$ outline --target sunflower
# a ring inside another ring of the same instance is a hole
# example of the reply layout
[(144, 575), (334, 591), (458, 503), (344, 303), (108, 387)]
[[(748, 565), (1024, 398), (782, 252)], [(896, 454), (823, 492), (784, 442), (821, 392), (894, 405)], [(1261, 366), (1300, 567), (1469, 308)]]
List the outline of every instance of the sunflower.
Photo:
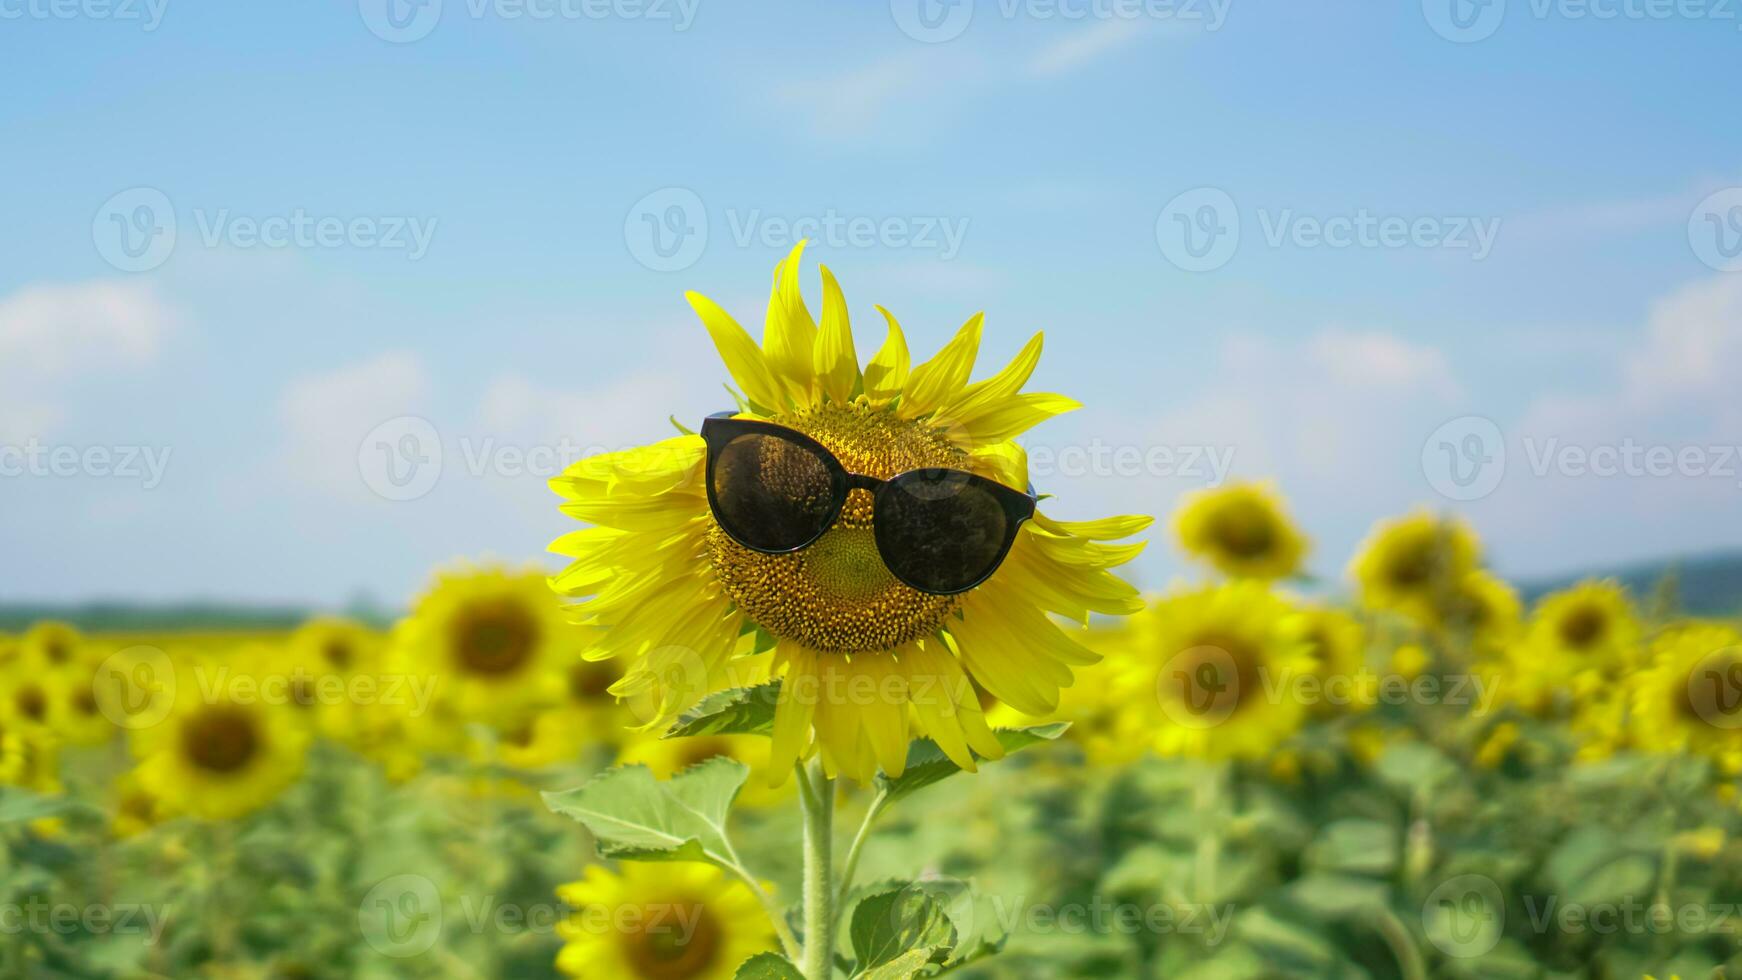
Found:
[(266, 805), (300, 776), (309, 736), (294, 708), (259, 696), (241, 696), (242, 685), (228, 685), (205, 691), (206, 684), (180, 684), (173, 712), (161, 724), (133, 731), (133, 748), (140, 761), (137, 771), (140, 786), (171, 809), (209, 820), (233, 819)]
[(1424, 623), (1436, 623), (1448, 600), (1469, 572), (1476, 570), (1480, 550), (1476, 537), (1462, 521), (1421, 511), (1406, 517), (1383, 521), (1376, 525), (1350, 565), (1362, 604), (1372, 608), (1399, 612)]
[(770, 743), (764, 737), (749, 735), (702, 735), (676, 738), (646, 738), (628, 745), (619, 756), (618, 764), (639, 764), (647, 766), (658, 779), (666, 779), (690, 767), (720, 756), (732, 758), (750, 767), (752, 773), (737, 801), (748, 806), (765, 808), (790, 800), (795, 788), (789, 783), (779, 787), (770, 787), (767, 777)]
[(29, 770), (31, 747), (25, 734), (7, 722), (5, 718), (0, 717), (0, 786), (19, 785), (23, 783)]
[(1174, 517), (1175, 530), (1185, 551), (1230, 576), (1270, 580), (1288, 577), (1297, 573), (1308, 544), (1287, 516), (1283, 500), (1271, 484), (1248, 482), (1186, 493)]
[(415, 706), (416, 725), (422, 734), (444, 745), (459, 737), (464, 722), (481, 722), (508, 729), (524, 724), (549, 691), (560, 656), (579, 645), (583, 637), (566, 621), (561, 604), (551, 594), (541, 571), (466, 566), (438, 574), (435, 585), (419, 600), (410, 616), (397, 626), (392, 640), (391, 671), (408, 683), (433, 682), (433, 704)]
[(351, 743), (364, 721), (364, 714), (380, 706), (375, 701), (386, 696), (387, 685), (379, 675), (382, 636), (362, 624), (343, 618), (325, 617), (310, 620), (291, 633), (267, 669), (275, 681), (287, 684), (291, 702), (308, 713), (318, 733), (336, 741)]
[(83, 668), (58, 676), (51, 685), (54, 699), (52, 710), (54, 729), (70, 744), (84, 746), (104, 745), (114, 738), (119, 729), (104, 712), (97, 693), (97, 679), (93, 669), (83, 664)]
[(1324, 689), (1325, 697), (1315, 708), (1315, 714), (1333, 713), (1340, 709), (1364, 710), (1376, 704), (1379, 675), (1367, 666), (1366, 630), (1355, 617), (1343, 610), (1325, 606), (1310, 606), (1301, 609), (1302, 633)]
[(1568, 685), (1583, 695), (1604, 685), (1636, 666), (1641, 654), (1640, 627), (1625, 589), (1613, 580), (1590, 580), (1545, 597), (1536, 605), (1517, 664), (1521, 674), (1542, 687)]
[[(867, 781), (877, 769), (899, 774), (905, 767), (910, 727), (930, 736), (956, 764), (973, 770), (975, 755), (1001, 756), (969, 680), (1018, 710), (1039, 716), (1053, 711), (1075, 668), (1099, 659), (1053, 622), (1052, 613), (1086, 624), (1090, 613), (1128, 614), (1142, 607), (1135, 590), (1107, 571), (1135, 556), (1142, 546), (1105, 544), (1146, 528), (1147, 517), (1061, 523), (1039, 513), (1019, 526), (1001, 567), (977, 588), (948, 595), (920, 591), (894, 577), (875, 543), (869, 493), (854, 487), (838, 520), (808, 547), (778, 555), (749, 550), (723, 531), (711, 515), (704, 473), (709, 449), (701, 436), (687, 433), (652, 446), (585, 459), (551, 482), (568, 514), (592, 525), (556, 540), (551, 549), (575, 560), (551, 581), (560, 592), (580, 600), (579, 620), (607, 629), (590, 656), (624, 658), (628, 666), (612, 693), (647, 702), (646, 728), (662, 724), (726, 681), (732, 657), (773, 649), (769, 674), (782, 678), (769, 771), (780, 781), (796, 760), (818, 750), (828, 772)], [(1000, 374), (969, 384), (981, 337), (981, 316), (972, 317), (934, 359), (911, 368), (903, 330), (887, 311), (888, 339), (861, 371), (843, 298), (832, 274), (823, 269), (823, 313), (819, 328), (799, 292), (800, 246), (777, 268), (761, 346), (720, 307), (698, 294), (688, 295), (739, 388), (737, 417), (793, 429), (828, 449), (851, 474), (883, 479), (921, 468), (964, 469), (1011, 489), (1027, 487), (1027, 456), (1012, 440), (1035, 424), (1078, 406), (1060, 395), (1020, 393), (1038, 361), (1042, 338), (1037, 334)]]
[(699, 863), (629, 864), (616, 873), (598, 864), (588, 867), (582, 880), (558, 887), (557, 894), (572, 912), (557, 928), (564, 942), (555, 963), (568, 976), (614, 980), (731, 980), (744, 960), (775, 947), (776, 937), (761, 905), (748, 886), (711, 865)]
[(1479, 569), (1465, 572), (1443, 599), (1435, 614), (1436, 622), (1462, 639), (1466, 647), (1478, 657), (1503, 655), (1514, 648), (1522, 627), (1522, 605), (1515, 589), (1502, 579), (1484, 570)]
[(1123, 727), (1129, 737), (1146, 741), (1159, 755), (1216, 758), (1263, 758), (1304, 723), (1308, 706), (1301, 684), (1319, 669), (1306, 636), (1307, 623), (1297, 610), (1256, 581), (1242, 581), (1194, 590), (1164, 598), (1132, 622), (1129, 646), (1117, 659), (1119, 700), (1125, 705)]
[(65, 705), (62, 679), (59, 675), (43, 672), (10, 671), (0, 679), (0, 718), (8, 722), (11, 727), (36, 739), (56, 737)]
[(1630, 677), (1632, 743), (1648, 750), (1672, 752), (1688, 750), (1720, 759), (1742, 750), (1742, 634), (1730, 627), (1695, 623), (1665, 633), (1652, 644), (1650, 665)]
[(110, 798), (109, 831), (116, 838), (130, 838), (143, 834), (172, 815), (157, 796), (144, 787), (137, 770), (131, 770), (116, 778), (111, 788)]
[(43, 621), (33, 625), (18, 641), (23, 670), (56, 672), (70, 669), (90, 656), (90, 651), (78, 630), (67, 623), (56, 621)]

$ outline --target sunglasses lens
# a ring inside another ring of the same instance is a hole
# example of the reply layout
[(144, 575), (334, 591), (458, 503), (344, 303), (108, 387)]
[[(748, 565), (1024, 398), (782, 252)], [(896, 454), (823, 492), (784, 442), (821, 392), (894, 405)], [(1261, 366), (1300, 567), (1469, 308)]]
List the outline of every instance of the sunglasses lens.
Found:
[(749, 547), (767, 551), (788, 551), (805, 545), (825, 531), (832, 520), (836, 487), (829, 466), (809, 448), (767, 433), (747, 433), (736, 436), (720, 449), (714, 464), (712, 482), (716, 519), (732, 537)]
[(982, 581), (997, 566), (1009, 536), (1010, 520), (1001, 501), (984, 486), (956, 470), (926, 469), (907, 472), (884, 486), (877, 496), (874, 525), (880, 553), (891, 572), (914, 588), (937, 594), (960, 592)]

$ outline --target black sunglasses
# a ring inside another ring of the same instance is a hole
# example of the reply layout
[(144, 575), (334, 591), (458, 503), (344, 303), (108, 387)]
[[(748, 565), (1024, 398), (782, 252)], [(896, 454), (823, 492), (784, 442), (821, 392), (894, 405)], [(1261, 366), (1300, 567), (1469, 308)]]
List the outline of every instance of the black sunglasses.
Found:
[(835, 524), (853, 488), (872, 493), (874, 538), (883, 563), (896, 578), (920, 592), (945, 596), (970, 590), (989, 578), (1005, 558), (1022, 523), (1033, 516), (1038, 498), (967, 471), (938, 467), (908, 470), (887, 480), (849, 472), (825, 446), (801, 432), (769, 422), (733, 418), (725, 412), (705, 418), (701, 432), (707, 446), (707, 494), (714, 519), (731, 538), (748, 549), (767, 554), (793, 553), (814, 543)]

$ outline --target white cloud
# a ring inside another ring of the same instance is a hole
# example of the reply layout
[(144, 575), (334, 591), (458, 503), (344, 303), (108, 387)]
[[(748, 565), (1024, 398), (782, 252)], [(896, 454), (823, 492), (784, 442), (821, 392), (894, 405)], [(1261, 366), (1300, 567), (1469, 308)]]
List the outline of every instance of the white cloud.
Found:
[(1113, 18), (1078, 30), (1045, 46), (1029, 62), (1028, 67), (1031, 74), (1044, 77), (1061, 75), (1092, 64), (1134, 42), (1153, 29), (1139, 20)]
[(422, 359), (409, 352), (389, 352), (326, 372), (295, 378), (286, 386), (278, 404), (285, 440), (273, 464), (282, 474), (300, 483), (343, 496), (360, 498), (369, 492), (358, 471), (358, 452), (366, 435), (380, 424), (399, 417), (428, 415), (430, 382)]
[(0, 437), (9, 441), (42, 435), (67, 416), (67, 384), (80, 376), (138, 368), (153, 361), (180, 319), (145, 280), (97, 280), (77, 283), (30, 285), (0, 299)]

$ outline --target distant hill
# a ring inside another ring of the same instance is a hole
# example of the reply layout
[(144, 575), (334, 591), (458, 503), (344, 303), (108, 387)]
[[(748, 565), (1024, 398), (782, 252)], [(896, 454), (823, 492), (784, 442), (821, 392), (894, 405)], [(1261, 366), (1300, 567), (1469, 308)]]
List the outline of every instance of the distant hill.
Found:
[(1742, 613), (1742, 552), (1724, 552), (1639, 563), (1520, 583), (1520, 590), (1527, 601), (1587, 578), (1613, 578), (1624, 584), (1637, 600), (1645, 603), (1660, 593), (1674, 602), (1673, 608), (1690, 615), (1716, 617)]
[[(67, 621), (88, 632), (123, 631), (136, 632), (196, 630), (251, 632), (289, 629), (320, 611), (306, 607), (235, 604), (209, 600), (157, 605), (122, 601), (100, 601), (77, 604), (0, 603), (0, 632), (17, 633), (43, 618)], [(1623, 583), (1641, 603), (1648, 603), (1660, 596), (1674, 601), (1676, 610), (1692, 615), (1717, 617), (1742, 614), (1742, 552), (1728, 552), (1644, 562), (1521, 582), (1518, 587), (1527, 602), (1587, 578), (1613, 578)], [(343, 614), (380, 626), (389, 625), (398, 613), (361, 597)]]
[[(155, 604), (119, 601), (97, 601), (75, 604), (0, 603), (0, 632), (19, 633), (35, 622), (47, 619), (66, 621), (87, 632), (157, 632), (200, 631), (237, 632), (275, 631), (289, 629), (322, 611), (306, 607), (238, 604), (213, 601)], [(347, 609), (343, 614), (378, 626), (392, 622), (392, 614), (372, 606)]]

